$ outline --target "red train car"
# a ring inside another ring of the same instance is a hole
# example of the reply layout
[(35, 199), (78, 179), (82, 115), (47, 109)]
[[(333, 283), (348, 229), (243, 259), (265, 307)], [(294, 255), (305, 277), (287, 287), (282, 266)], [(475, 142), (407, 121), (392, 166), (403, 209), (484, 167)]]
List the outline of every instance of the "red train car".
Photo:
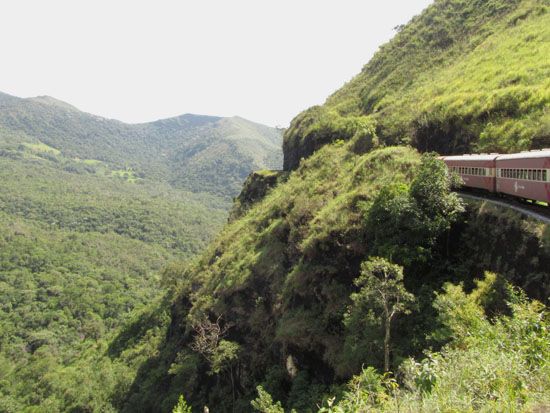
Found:
[(499, 155), (497, 154), (478, 154), (474, 155), (446, 156), (441, 157), (451, 172), (455, 172), (461, 176), (465, 186), (470, 187), (483, 189), (492, 192), (496, 192), (496, 180), (495, 161)]
[(496, 160), (497, 178), (496, 188), (497, 192), (511, 195), (520, 198), (545, 202), (550, 205), (550, 149), (544, 149), (515, 154), (503, 155), (499, 155)]

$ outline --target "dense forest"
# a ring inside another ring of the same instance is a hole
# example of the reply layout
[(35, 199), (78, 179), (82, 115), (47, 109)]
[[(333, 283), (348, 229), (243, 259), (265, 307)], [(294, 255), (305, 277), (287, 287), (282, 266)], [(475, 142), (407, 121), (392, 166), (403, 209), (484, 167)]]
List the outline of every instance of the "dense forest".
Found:
[[(6, 116), (0, 125), (9, 129), (0, 158), (9, 173), (1, 173), (6, 190), (0, 196), (0, 306), (0, 412), (190, 412), (195, 411), (284, 413), (521, 411), (538, 413), (550, 409), (550, 334), (547, 307), (550, 294), (550, 226), (510, 209), (457, 195), (461, 179), (450, 172), (436, 154), (475, 151), (512, 151), (550, 146), (550, 5), (548, 0), (436, 0), (420, 15), (398, 29), (393, 39), (379, 50), (358, 75), (320, 105), (297, 115), (283, 135), (284, 170), (266, 163), (247, 178), (223, 226), (228, 206), (226, 190), (200, 192), (185, 179), (142, 160), (110, 148), (107, 139), (98, 154), (73, 152), (55, 145), (64, 132), (50, 138), (16, 142), (17, 133), (32, 135), (34, 120), (21, 129)], [(167, 155), (168, 163), (194, 158), (199, 166), (205, 165), (190, 146)], [(183, 118), (161, 121), (163, 130), (188, 121), (208, 124), (212, 119)], [(69, 118), (74, 109), (42, 97), (35, 104), (62, 107)], [(217, 159), (215, 150), (204, 159)]]
[[(130, 314), (162, 299), (164, 284), (161, 271), (170, 263), (185, 262), (203, 249), (226, 220), (231, 197), (251, 170), (260, 166), (281, 167), (280, 132), (239, 118), (230, 119), (187, 115), (146, 125), (128, 125), (83, 113), (68, 105), (50, 98), (21, 99), (2, 94), (0, 103), (0, 411), (18, 412), (35, 407), (40, 411), (68, 410), (48, 396), (53, 391), (58, 400), (71, 400), (66, 391), (74, 387), (75, 394), (90, 399), (98, 398), (104, 379), (97, 379), (97, 388), (84, 390), (70, 382), (77, 379), (66, 371), (82, 373), (81, 379), (88, 382), (94, 374), (106, 374), (91, 363), (80, 363), (77, 370), (70, 370), (73, 362), (104, 343), (129, 320)], [(162, 146), (174, 148), (174, 171), (161, 156)], [(125, 377), (119, 368), (114, 378)], [(240, 141), (244, 145), (243, 152), (236, 149)]]

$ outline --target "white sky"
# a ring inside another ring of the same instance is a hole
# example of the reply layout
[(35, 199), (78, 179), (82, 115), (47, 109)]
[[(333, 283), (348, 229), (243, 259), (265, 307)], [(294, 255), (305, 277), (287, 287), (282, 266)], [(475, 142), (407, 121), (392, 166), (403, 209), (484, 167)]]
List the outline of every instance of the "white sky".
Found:
[(412, 16), (420, 13), (433, 0), (87, 0), (0, 0), (0, 91), (22, 97), (49, 95), (65, 101), (87, 112), (128, 122), (143, 122), (188, 113), (228, 116), (236, 115), (273, 126), (287, 126), (291, 119), (301, 111), (324, 100), (361, 70), (379, 46), (394, 36), (393, 27), (408, 22)]

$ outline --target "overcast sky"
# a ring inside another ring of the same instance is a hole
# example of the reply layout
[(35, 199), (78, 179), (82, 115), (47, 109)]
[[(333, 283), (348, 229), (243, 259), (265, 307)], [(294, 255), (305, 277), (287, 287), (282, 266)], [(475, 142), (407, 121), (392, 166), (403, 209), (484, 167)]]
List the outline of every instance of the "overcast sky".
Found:
[(237, 115), (272, 126), (286, 126), (295, 115), (312, 105), (319, 104), (361, 70), (379, 46), (394, 35), (393, 27), (408, 21), (423, 10), (431, 0), (150, 0), (1, 0), (0, 5), (0, 91), (22, 97), (49, 95), (65, 101), (87, 112), (128, 122), (144, 122), (187, 113), (228, 116)]

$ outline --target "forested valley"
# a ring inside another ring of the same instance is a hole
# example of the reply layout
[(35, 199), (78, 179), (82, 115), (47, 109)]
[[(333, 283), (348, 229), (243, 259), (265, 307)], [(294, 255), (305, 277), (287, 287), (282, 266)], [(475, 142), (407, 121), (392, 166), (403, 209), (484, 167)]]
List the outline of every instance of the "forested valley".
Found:
[(189, 115), (142, 125), (131, 125), (86, 114), (67, 104), (48, 97), (24, 99), (1, 94), (0, 102), (0, 411), (64, 411), (74, 409), (73, 404), (103, 409), (94, 400), (108, 399), (105, 386), (129, 381), (133, 370), (121, 364), (105, 370), (90, 360), (79, 362), (87, 354), (102, 355), (101, 350), (117, 331), (129, 321), (134, 311), (141, 311), (162, 300), (165, 283), (162, 274), (167, 265), (186, 261), (203, 249), (226, 220), (232, 198), (250, 171), (264, 167), (276, 167), (281, 164), (280, 132), (239, 118), (221, 118)]
[[(550, 410), (550, 337), (547, 306), (550, 294), (550, 225), (489, 201), (460, 197), (461, 178), (449, 171), (438, 155), (484, 152), (509, 153), (550, 147), (550, 3), (546, 0), (437, 0), (397, 31), (354, 78), (320, 104), (297, 115), (283, 134), (237, 118), (182, 117), (135, 126), (93, 118), (48, 97), (28, 103), (6, 95), (0, 101), (0, 286), (0, 412), (320, 412), (544, 412)], [(72, 122), (83, 117), (91, 125), (89, 134)], [(139, 151), (153, 141), (155, 149)]]

